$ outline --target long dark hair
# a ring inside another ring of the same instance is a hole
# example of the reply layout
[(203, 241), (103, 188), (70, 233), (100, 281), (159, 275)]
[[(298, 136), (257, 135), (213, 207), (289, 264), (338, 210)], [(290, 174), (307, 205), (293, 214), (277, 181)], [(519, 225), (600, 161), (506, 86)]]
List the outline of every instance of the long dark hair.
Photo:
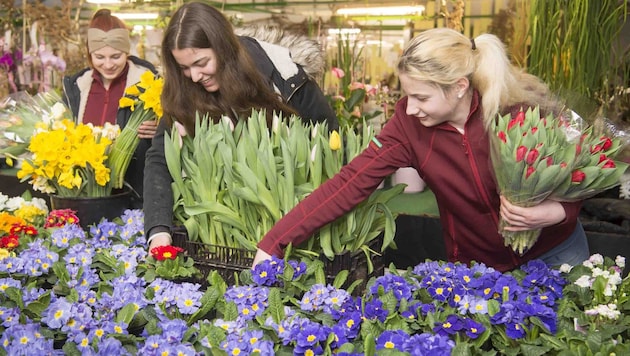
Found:
[[(265, 81), (246, 50), (241, 45), (230, 23), (223, 14), (216, 9), (206, 4), (198, 2), (191, 2), (183, 5), (174, 13), (165, 31), (162, 44), (162, 62), (164, 66), (164, 85), (162, 95), (162, 104), (165, 118), (171, 123), (175, 120), (183, 124), (189, 133), (194, 134), (195, 119), (197, 111), (200, 116), (208, 115), (214, 120), (218, 120), (223, 115), (227, 115), (234, 121), (242, 117), (248, 117), (253, 109), (266, 109), (269, 124), (274, 112), (281, 113), (285, 116), (295, 113), (290, 107), (283, 103), (281, 98)], [(217, 78), (220, 88), (217, 92), (208, 92), (198, 83), (185, 76), (172, 54), (172, 49), (211, 48), (217, 54)]]

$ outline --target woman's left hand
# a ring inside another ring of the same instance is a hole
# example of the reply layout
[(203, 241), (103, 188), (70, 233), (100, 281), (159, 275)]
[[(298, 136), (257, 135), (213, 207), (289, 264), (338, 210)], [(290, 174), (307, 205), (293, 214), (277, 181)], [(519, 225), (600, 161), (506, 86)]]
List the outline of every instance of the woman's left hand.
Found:
[(505, 197), (501, 196), (501, 202), (500, 211), (501, 217), (510, 225), (504, 228), (508, 231), (522, 231), (538, 229), (557, 224), (566, 218), (566, 213), (561, 203), (551, 200), (545, 200), (539, 204), (531, 207), (520, 207), (509, 202)]
[(141, 139), (152, 139), (155, 135), (157, 131), (157, 129), (158, 121), (146, 121), (141, 123), (138, 129), (138, 137)]

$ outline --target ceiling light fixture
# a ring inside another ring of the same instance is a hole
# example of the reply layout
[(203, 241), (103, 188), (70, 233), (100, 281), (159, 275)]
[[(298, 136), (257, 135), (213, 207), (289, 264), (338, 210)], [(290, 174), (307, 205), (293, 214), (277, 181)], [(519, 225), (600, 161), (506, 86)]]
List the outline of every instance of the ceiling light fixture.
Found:
[(416, 6), (400, 6), (378, 7), (367, 7), (345, 8), (341, 8), (335, 11), (337, 15), (350, 16), (393, 16), (416, 15), (421, 15), (425, 11), (425, 7), (421, 5)]

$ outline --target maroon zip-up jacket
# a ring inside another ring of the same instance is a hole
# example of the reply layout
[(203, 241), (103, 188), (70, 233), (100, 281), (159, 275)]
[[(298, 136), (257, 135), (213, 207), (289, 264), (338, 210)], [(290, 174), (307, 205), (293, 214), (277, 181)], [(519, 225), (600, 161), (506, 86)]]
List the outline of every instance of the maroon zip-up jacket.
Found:
[(503, 237), (498, 233), (499, 208), (500, 202), (491, 167), (488, 135), (484, 130), (479, 94), (475, 90), (464, 135), (447, 123), (431, 127), (424, 127), (417, 118), (406, 115), (407, 97), (402, 98), (397, 104), (394, 116), (389, 120), (375, 140), (362, 153), (341, 169), (340, 173), (326, 182), (301, 202), (272, 228), (259, 243), (258, 247), (271, 255), (282, 256), (284, 248), (290, 243), (298, 245), (313, 234), (317, 229), (349, 211), (373, 192), (383, 179), (401, 167), (414, 166), (436, 196), (448, 259), (465, 263), (473, 261), (482, 262), (501, 271), (511, 270), (525, 262), (535, 258), (564, 241), (575, 230), (581, 202), (563, 203), (567, 217), (563, 222), (543, 229), (537, 243), (521, 257), (504, 245)]

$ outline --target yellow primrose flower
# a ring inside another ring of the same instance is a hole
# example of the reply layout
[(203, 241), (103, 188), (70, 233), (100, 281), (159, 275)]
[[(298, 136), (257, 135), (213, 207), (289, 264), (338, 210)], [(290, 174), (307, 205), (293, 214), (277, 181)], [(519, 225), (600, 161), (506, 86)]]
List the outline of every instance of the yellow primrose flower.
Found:
[(336, 130), (332, 132), (329, 139), (329, 145), (331, 150), (335, 151), (340, 149), (341, 147), (341, 141), (339, 133)]
[(5, 259), (6, 258), (10, 256), (10, 251), (4, 248), (0, 248), (0, 261)]

